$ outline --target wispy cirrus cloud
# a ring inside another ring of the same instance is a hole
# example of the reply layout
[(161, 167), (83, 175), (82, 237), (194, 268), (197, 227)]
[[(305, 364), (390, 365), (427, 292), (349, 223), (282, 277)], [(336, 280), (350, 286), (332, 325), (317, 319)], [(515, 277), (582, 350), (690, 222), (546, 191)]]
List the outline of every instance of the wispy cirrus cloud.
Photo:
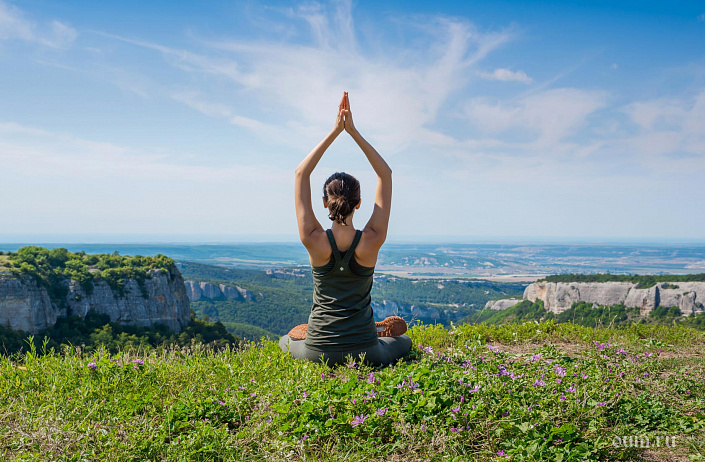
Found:
[(0, 40), (21, 40), (35, 43), (52, 48), (65, 48), (71, 44), (76, 38), (78, 34), (76, 30), (68, 25), (56, 20), (51, 21), (45, 25), (39, 26), (34, 22), (26, 17), (22, 10), (4, 1), (0, 1)]
[[(373, 53), (363, 47), (353, 16), (351, 1), (341, 1), (329, 5), (307, 4), (285, 9), (281, 13), (286, 20), (296, 25), (300, 41), (253, 41), (237, 38), (201, 41), (199, 51), (176, 49), (165, 45), (112, 35), (107, 36), (138, 46), (160, 52), (168, 64), (185, 72), (203, 74), (228, 81), (240, 90), (238, 102), (220, 102), (215, 106), (196, 102), (193, 96), (198, 90), (181, 92), (176, 99), (207, 115), (228, 119), (232, 123), (257, 130), (268, 125), (264, 120), (275, 114), (280, 126), (294, 126), (305, 131), (319, 131), (330, 126), (335, 116), (335, 108), (343, 90), (350, 92), (355, 118), (372, 133), (386, 152), (395, 152), (412, 145), (434, 143), (448, 135), (434, 128), (441, 107), (448, 103), (450, 96), (467, 85), (476, 65), (490, 53), (510, 41), (514, 35), (511, 29), (488, 32), (481, 31), (467, 20), (432, 16), (422, 23), (410, 25), (429, 39), (426, 47), (380, 49)], [(241, 105), (262, 107), (260, 116), (232, 109)]]

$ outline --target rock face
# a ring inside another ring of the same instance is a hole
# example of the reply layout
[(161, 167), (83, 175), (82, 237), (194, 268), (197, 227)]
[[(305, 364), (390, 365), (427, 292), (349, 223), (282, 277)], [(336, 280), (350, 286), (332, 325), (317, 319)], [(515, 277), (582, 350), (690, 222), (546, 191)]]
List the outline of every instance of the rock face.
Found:
[(547, 311), (558, 313), (568, 310), (574, 302), (580, 301), (602, 305), (613, 305), (621, 303), (629, 307), (639, 307), (642, 315), (648, 315), (651, 311), (660, 306), (666, 307), (677, 306), (684, 315), (697, 314), (704, 311), (703, 304), (705, 297), (705, 282), (667, 282), (659, 283), (652, 287), (638, 290), (636, 283), (622, 282), (582, 283), (569, 283), (537, 282), (529, 285), (525, 290), (523, 298), (531, 301), (542, 300)]
[(503, 310), (520, 303), (523, 299), (501, 299), (499, 300), (491, 300), (487, 302), (484, 308), (486, 309), (499, 310)]
[(30, 333), (35, 333), (53, 325), (59, 317), (66, 316), (66, 310), (53, 305), (46, 290), (38, 287), (34, 280), (23, 281), (14, 277), (0, 276), (0, 324), (14, 330), (20, 330)]
[(65, 307), (61, 307), (51, 301), (45, 288), (39, 287), (31, 278), (0, 277), (0, 324), (15, 330), (22, 330), (29, 333), (36, 333), (55, 324), (57, 319), (70, 313), (84, 317), (89, 311), (110, 316), (111, 322), (148, 327), (157, 323), (164, 323), (172, 330), (179, 331), (190, 322), (190, 305), (182, 277), (177, 268), (173, 267), (163, 274), (160, 270), (152, 270), (149, 278), (145, 281), (146, 299), (136, 280), (128, 280), (125, 284), (123, 296), (114, 292), (105, 281), (96, 282), (90, 294), (86, 293), (81, 286), (73, 281), (68, 282), (68, 292)]
[(253, 294), (248, 290), (238, 287), (231, 287), (223, 284), (215, 285), (207, 282), (191, 281), (185, 281), (185, 288), (189, 301), (198, 301), (202, 299), (223, 299), (245, 301), (250, 301), (254, 300)]

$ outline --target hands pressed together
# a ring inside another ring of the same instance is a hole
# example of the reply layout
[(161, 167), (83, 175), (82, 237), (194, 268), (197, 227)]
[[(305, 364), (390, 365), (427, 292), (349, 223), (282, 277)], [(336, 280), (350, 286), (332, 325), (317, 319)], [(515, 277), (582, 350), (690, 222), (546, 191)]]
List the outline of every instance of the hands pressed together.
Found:
[(348, 92), (344, 92), (344, 94), (339, 105), (338, 112), (334, 129), (338, 134), (344, 130), (351, 134), (352, 134), (356, 131), (353, 120), (348, 97)]

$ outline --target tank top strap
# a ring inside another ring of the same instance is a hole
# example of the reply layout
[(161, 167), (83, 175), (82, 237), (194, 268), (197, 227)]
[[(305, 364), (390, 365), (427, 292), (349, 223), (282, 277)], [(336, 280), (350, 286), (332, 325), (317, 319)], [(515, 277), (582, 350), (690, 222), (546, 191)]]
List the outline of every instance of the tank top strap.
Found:
[(354, 253), (355, 249), (359, 242), (361, 237), (362, 231), (358, 230), (356, 230), (356, 234), (352, 243), (350, 247), (346, 252), (346, 254), (343, 261), (347, 263), (350, 262), (351, 259)]
[(341, 257), (340, 253), (337, 247), (334, 236), (331, 229), (327, 229), (326, 231), (332, 250), (335, 260), (335, 262), (339, 262), (342, 260)]

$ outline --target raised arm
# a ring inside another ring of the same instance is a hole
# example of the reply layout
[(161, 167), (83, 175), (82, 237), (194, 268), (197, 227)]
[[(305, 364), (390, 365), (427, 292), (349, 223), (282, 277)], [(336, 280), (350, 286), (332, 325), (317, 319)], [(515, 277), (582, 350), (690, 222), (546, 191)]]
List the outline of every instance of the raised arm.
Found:
[(311, 198), (310, 176), (321, 158), (327, 149), (341, 132), (345, 129), (342, 112), (345, 99), (344, 96), (339, 106), (338, 113), (335, 126), (331, 131), (307, 156), (299, 165), (295, 171), (295, 207), (300, 238), (303, 244), (308, 248), (314, 239), (314, 234), (324, 231), (322, 227), (316, 218), (313, 210)]
[(345, 129), (356, 142), (366, 156), (371, 165), (378, 177), (375, 196), (375, 202), (373, 212), (368, 222), (363, 231), (369, 234), (372, 241), (380, 248), (386, 239), (391, 207), (392, 187), (392, 170), (386, 162), (370, 143), (365, 140), (356, 129), (353, 122), (349, 101), (346, 93), (345, 97), (345, 105), (343, 111)]

